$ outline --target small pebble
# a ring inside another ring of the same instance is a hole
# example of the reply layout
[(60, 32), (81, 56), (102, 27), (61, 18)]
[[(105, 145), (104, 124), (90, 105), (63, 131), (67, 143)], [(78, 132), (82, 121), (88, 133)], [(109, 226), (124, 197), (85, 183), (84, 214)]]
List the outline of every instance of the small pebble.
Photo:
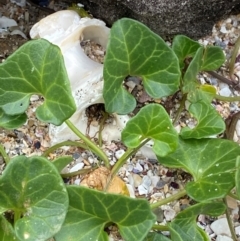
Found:
[(124, 150), (120, 149), (121, 150), (117, 150), (115, 153), (115, 157), (118, 159), (120, 159), (125, 152)]
[(216, 239), (216, 241), (233, 241), (233, 239), (229, 237), (221, 235), (218, 235)]
[(160, 179), (157, 183), (156, 186), (157, 189), (162, 189), (166, 183), (166, 182)]
[(78, 163), (70, 169), (70, 172), (74, 172), (79, 170), (83, 168), (84, 164), (85, 163), (80, 162), (82, 163)]
[(170, 208), (166, 210), (165, 209), (164, 214), (166, 221), (170, 221), (174, 219), (176, 215), (176, 214), (175, 210), (172, 209)]
[(231, 233), (229, 228), (228, 223), (226, 218), (221, 218), (213, 222), (210, 226), (212, 230), (213, 230), (216, 235), (225, 235), (229, 237), (231, 237)]
[(153, 213), (156, 215), (157, 221), (158, 222), (160, 223), (163, 222), (164, 218), (164, 214), (162, 209), (161, 208), (157, 208), (153, 210)]

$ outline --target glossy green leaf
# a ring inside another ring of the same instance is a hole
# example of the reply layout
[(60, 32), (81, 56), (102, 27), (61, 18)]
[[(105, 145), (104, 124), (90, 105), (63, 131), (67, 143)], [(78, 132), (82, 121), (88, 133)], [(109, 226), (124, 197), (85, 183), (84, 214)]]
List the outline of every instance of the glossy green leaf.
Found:
[(18, 241), (17, 236), (16, 238), (14, 230), (11, 224), (1, 215), (0, 218), (0, 240), (3, 241)]
[(237, 156), (236, 161), (236, 173), (235, 177), (236, 189), (236, 193), (239, 199), (240, 199), (240, 156)]
[(0, 105), (5, 113), (9, 115), (16, 115), (24, 113), (28, 107), (31, 95), (36, 94), (41, 94), (44, 98), (44, 103), (36, 109), (36, 115), (38, 119), (44, 122), (49, 122), (55, 125), (60, 125), (76, 111), (74, 100), (71, 94), (70, 84), (60, 49), (56, 46), (43, 39), (33, 40), (28, 42), (21, 47), (5, 61), (0, 66)]
[(137, 21), (130, 19), (124, 18), (114, 23), (111, 29), (104, 64), (104, 79), (103, 98), (104, 96), (106, 110), (111, 113), (116, 112), (120, 114), (125, 114), (130, 112), (136, 107), (136, 102), (133, 96), (123, 88), (122, 84), (124, 80), (128, 75), (133, 76), (138, 76), (142, 79), (144, 88), (149, 95), (154, 98), (158, 98), (172, 94), (178, 90), (180, 75), (180, 71), (177, 58), (170, 47), (157, 35), (144, 25)]
[(201, 70), (206, 71), (210, 71), (218, 69), (225, 61), (225, 56), (222, 49), (220, 47), (214, 46), (207, 46), (205, 49), (203, 57), (203, 63), (201, 67)]
[(196, 118), (198, 122), (196, 126), (192, 130), (190, 127), (186, 127), (182, 128), (180, 134), (182, 138), (194, 138), (199, 139), (208, 137), (222, 133), (225, 129), (225, 123), (224, 121), (220, 115), (215, 109), (215, 108), (208, 103), (203, 100), (190, 104), (188, 111)]
[(218, 198), (222, 198), (235, 186), (235, 179), (234, 179), (236, 163), (236, 158), (240, 153), (240, 149), (239, 145), (231, 141), (220, 139), (206, 139), (198, 140), (194, 139), (184, 140), (180, 138), (177, 150), (165, 157), (157, 157), (160, 163), (168, 167), (181, 168), (190, 173), (195, 180), (186, 184), (186, 191), (190, 197), (200, 202), (202, 201), (206, 201)]
[(59, 173), (70, 163), (74, 160), (73, 159), (71, 156), (61, 156), (57, 158), (51, 163), (55, 166)]
[(174, 241), (209, 241), (209, 238), (206, 232), (199, 227), (197, 226), (196, 221), (198, 215), (200, 214), (204, 214), (214, 216), (218, 216), (224, 212), (226, 208), (226, 206), (221, 202), (215, 202), (211, 203), (200, 203), (190, 207), (179, 213), (176, 217), (169, 225), (171, 236), (171, 240)]
[(122, 140), (126, 146), (131, 148), (135, 148), (140, 145), (143, 140), (150, 138), (154, 140), (153, 150), (156, 154), (160, 156), (164, 156), (172, 152), (176, 149), (178, 140), (178, 136), (176, 131), (172, 124), (168, 115), (164, 108), (160, 105), (156, 104), (150, 104), (143, 107), (137, 114), (137, 115), (130, 119), (127, 123), (125, 127), (122, 132)]
[(24, 113), (25, 114), (15, 115), (9, 115), (5, 114), (5, 113), (0, 107), (0, 127), (2, 127), (6, 129), (12, 129), (17, 128), (21, 126), (25, 123), (27, 119), (27, 115)]
[(184, 63), (185, 59), (193, 57), (197, 51), (201, 46), (198, 42), (191, 39), (186, 36), (182, 35), (178, 35), (173, 38), (172, 48), (173, 50), (177, 56), (179, 60), (179, 65), (180, 63), (181, 69), (184, 65)]
[(2, 176), (0, 178), (0, 206), (6, 210), (11, 210), (19, 217), (24, 216), (16, 221), (14, 228), (17, 236), (20, 240), (37, 241), (35, 240), (43, 241), (53, 236), (61, 227), (66, 215), (68, 206), (68, 195), (64, 184), (55, 167), (45, 158), (36, 156), (28, 158), (24, 156), (19, 156), (12, 159), (4, 171)]
[(190, 63), (189, 66), (188, 66), (183, 78), (183, 92), (186, 93), (190, 92), (195, 90), (198, 84), (196, 80), (196, 77), (200, 70), (202, 63), (203, 51), (203, 47), (199, 47), (197, 51)]
[(170, 239), (161, 234), (156, 233), (154, 232), (150, 232), (144, 240), (145, 241), (170, 241)]
[(84, 241), (89, 240), (108, 241), (108, 235), (103, 229), (110, 224), (114, 223), (118, 226), (120, 234), (125, 241), (131, 241), (135, 240), (142, 241), (150, 230), (155, 221), (155, 216), (151, 211), (147, 200), (141, 199), (134, 199), (119, 195), (105, 193), (79, 186), (67, 186), (70, 201), (69, 205), (69, 209), (64, 223), (59, 233), (55, 237), (55, 241), (64, 241), (68, 240), (75, 241)]

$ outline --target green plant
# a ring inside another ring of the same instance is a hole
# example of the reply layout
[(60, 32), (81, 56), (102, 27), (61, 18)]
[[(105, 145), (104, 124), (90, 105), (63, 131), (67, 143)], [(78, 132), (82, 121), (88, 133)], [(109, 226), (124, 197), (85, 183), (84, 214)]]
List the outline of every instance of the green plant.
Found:
[[(150, 232), (150, 230), (169, 231), (173, 241), (208, 240), (207, 234), (198, 227), (195, 221), (198, 214), (217, 216), (224, 212), (228, 215), (223, 199), (228, 195), (234, 196), (237, 200), (240, 196), (239, 183), (239, 165), (240, 147), (231, 140), (209, 137), (225, 132), (225, 122), (210, 103), (215, 98), (233, 101), (240, 98), (221, 98), (212, 86), (198, 84), (197, 75), (200, 71), (212, 71), (218, 69), (225, 61), (221, 48), (210, 46), (205, 48), (198, 43), (182, 35), (175, 36), (171, 48), (158, 36), (141, 23), (128, 19), (121, 19), (114, 24), (111, 30), (104, 66), (104, 85), (103, 94), (107, 112), (112, 113), (127, 114), (134, 110), (137, 100), (122, 86), (125, 76), (140, 76), (145, 90), (153, 99), (172, 95), (179, 91), (181, 95), (181, 103), (173, 122), (164, 108), (158, 104), (149, 104), (143, 107), (126, 125), (122, 133), (122, 141), (128, 149), (111, 170), (108, 185), (120, 168), (137, 150), (150, 140), (154, 141), (153, 150), (159, 161), (166, 166), (183, 169), (192, 175), (193, 180), (175, 195), (150, 205), (147, 201), (98, 191), (79, 186), (65, 186), (59, 173), (72, 159), (68, 157), (59, 157), (51, 163), (46, 157), (52, 151), (64, 145), (76, 145), (92, 150), (109, 169), (109, 163), (106, 154), (93, 142), (85, 136), (68, 120), (75, 111), (75, 106), (60, 50), (45, 40), (34, 40), (27, 43), (0, 65), (0, 126), (8, 129), (20, 127), (27, 119), (26, 112), (31, 94), (38, 94), (44, 96), (44, 103), (35, 110), (37, 118), (45, 122), (59, 125), (65, 122), (84, 142), (64, 142), (52, 147), (40, 157), (36, 156), (32, 157), (19, 156), (10, 160), (1, 144), (0, 151), (7, 165), (0, 179), (0, 206), (1, 214), (0, 237), (4, 240), (46, 240), (53, 237), (58, 241), (64, 240), (107, 240), (108, 238), (104, 228), (113, 223), (117, 225), (124, 240), (158, 240), (165, 241), (170, 239), (160, 234)], [(174, 220), (166, 226), (156, 225), (153, 209), (186, 195), (195, 200), (196, 204), (180, 212)], [(174, 127), (187, 101), (189, 104), (186, 110), (197, 119), (197, 125), (191, 129), (185, 126), (178, 135)], [(6, 218), (6, 214), (10, 209), (14, 215), (13, 220)], [(236, 196), (230, 192), (236, 186)], [(236, 234), (232, 233), (234, 239)]]

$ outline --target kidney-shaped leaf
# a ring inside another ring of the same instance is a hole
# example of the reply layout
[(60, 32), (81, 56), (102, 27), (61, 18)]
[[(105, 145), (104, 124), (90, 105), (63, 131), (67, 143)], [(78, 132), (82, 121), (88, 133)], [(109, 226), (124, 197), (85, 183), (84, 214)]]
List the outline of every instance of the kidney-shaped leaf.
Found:
[(180, 71), (178, 61), (176, 56), (171, 49), (161, 38), (144, 25), (137, 21), (130, 19), (124, 18), (115, 22), (110, 32), (110, 37), (106, 53), (104, 64), (104, 85), (103, 94), (106, 108), (108, 112), (116, 112), (120, 114), (125, 114), (131, 112), (135, 107), (136, 103), (134, 97), (123, 88), (122, 83), (127, 76), (139, 76), (142, 78), (144, 87), (147, 93), (154, 98), (158, 98), (172, 94), (179, 88)]
[(13, 210), (15, 215), (19, 217), (23, 216), (17, 220), (14, 226), (17, 237), (21, 240), (36, 241), (36, 240), (43, 241), (53, 236), (61, 227), (66, 215), (68, 206), (68, 195), (64, 184), (55, 167), (46, 159), (42, 157), (32, 157), (28, 158), (24, 156), (18, 156), (10, 161), (0, 178), (0, 206), (6, 210)]
[(159, 162), (164, 165), (170, 167), (182, 168), (188, 172), (193, 176), (194, 180), (186, 185), (186, 190), (189, 196), (198, 201), (205, 201), (224, 197), (234, 186), (235, 182), (234, 177), (236, 162), (236, 158), (240, 153), (240, 147), (235, 143), (231, 141), (220, 139), (204, 139), (198, 140), (194, 139), (184, 140), (180, 138), (177, 150), (165, 157), (159, 157)]
[(225, 123), (221, 116), (220, 115), (211, 104), (210, 104), (203, 100), (202, 100), (195, 103), (192, 103), (189, 107), (188, 111), (197, 119), (198, 123), (193, 129), (186, 127), (182, 128), (180, 133), (181, 137), (186, 139), (189, 138), (194, 138), (199, 139), (222, 133), (225, 129)]
[(235, 177), (236, 187), (236, 193), (239, 199), (240, 199), (240, 157), (239, 155), (236, 159), (236, 173)]
[(0, 127), (2, 127), (6, 129), (12, 129), (17, 128), (24, 124), (25, 123), (27, 119), (27, 115), (25, 113), (18, 115), (7, 115), (0, 107)]
[(172, 48), (173, 50), (177, 56), (179, 60), (179, 63), (182, 69), (183, 65), (184, 67), (184, 61), (186, 58), (190, 58), (194, 56), (197, 51), (201, 46), (198, 42), (191, 39), (186, 36), (182, 35), (178, 35), (173, 38)]
[(135, 148), (140, 145), (141, 141), (145, 139), (150, 138), (154, 140), (153, 151), (157, 154), (155, 155), (164, 156), (171, 152), (172, 152), (176, 149), (178, 140), (178, 136), (176, 131), (173, 126), (167, 113), (164, 108), (160, 105), (156, 104), (150, 104), (145, 106), (138, 112), (136, 116), (129, 120), (126, 125), (122, 132), (122, 139), (125, 145), (131, 148)]
[(203, 63), (201, 67), (201, 70), (208, 71), (215, 70), (219, 68), (225, 61), (225, 57), (223, 51), (220, 47), (216, 46), (207, 46), (205, 49), (203, 57)]
[(171, 236), (171, 240), (174, 241), (209, 241), (209, 238), (205, 231), (198, 227), (195, 220), (199, 214), (204, 214), (214, 216), (218, 216), (224, 212), (226, 208), (226, 206), (221, 202), (215, 202), (211, 203), (200, 203), (186, 209), (178, 214), (174, 220), (169, 225)]
[(17, 239), (13, 228), (11, 224), (1, 215), (0, 218), (0, 240), (3, 241), (19, 241), (19, 239)]
[(196, 89), (197, 84), (196, 77), (200, 70), (202, 64), (203, 48), (204, 47), (200, 47), (197, 51), (190, 63), (184, 75), (183, 80), (183, 89), (184, 93), (187, 93), (195, 89)]
[(171, 241), (170, 239), (161, 234), (159, 234), (154, 232), (150, 232), (144, 240), (145, 241)]
[(68, 240), (75, 241), (83, 241), (90, 240), (107, 241), (108, 239), (108, 234), (103, 229), (110, 224), (115, 223), (118, 227), (120, 233), (124, 240), (128, 241), (137, 240), (142, 241), (151, 228), (155, 221), (155, 216), (151, 211), (147, 200), (141, 199), (134, 199), (119, 195), (106, 193), (79, 186), (67, 186), (70, 201), (69, 205), (69, 209), (64, 223), (59, 233), (55, 237), (56, 241), (64, 241)]
[(45, 122), (49, 122), (56, 125), (60, 125), (74, 113), (75, 109), (75, 105), (74, 100), (71, 94), (70, 84), (60, 49), (47, 41), (43, 39), (29, 41), (22, 46), (4, 62), (0, 66), (0, 105), (5, 113), (9, 115), (17, 115), (25, 112), (29, 104), (29, 100), (32, 94), (41, 94), (44, 98), (44, 103), (36, 109), (36, 114), (37, 118)]

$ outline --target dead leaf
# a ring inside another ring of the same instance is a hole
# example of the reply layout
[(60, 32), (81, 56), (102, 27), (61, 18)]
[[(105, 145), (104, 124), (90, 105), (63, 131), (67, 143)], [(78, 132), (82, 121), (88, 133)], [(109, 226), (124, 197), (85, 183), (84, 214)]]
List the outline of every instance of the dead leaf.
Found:
[[(98, 190), (104, 190), (108, 179), (110, 174), (110, 170), (105, 167), (102, 166), (85, 176), (83, 180), (81, 181), (80, 185), (84, 186)], [(120, 194), (128, 196), (130, 196), (128, 189), (125, 183), (122, 179), (117, 176), (115, 176), (109, 185), (108, 189), (107, 187), (107, 192), (111, 193)]]

